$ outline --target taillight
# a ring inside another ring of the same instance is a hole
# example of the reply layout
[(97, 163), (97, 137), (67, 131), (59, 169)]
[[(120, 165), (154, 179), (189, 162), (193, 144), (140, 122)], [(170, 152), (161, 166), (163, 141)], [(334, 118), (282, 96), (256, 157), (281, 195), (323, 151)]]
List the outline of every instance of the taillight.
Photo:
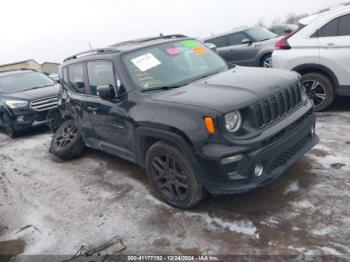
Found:
[(275, 45), (275, 49), (286, 50), (291, 49), (291, 47), (288, 42), (287, 40), (292, 36), (302, 29), (305, 26), (300, 26), (299, 28), (288, 34), (281, 39), (276, 42)]

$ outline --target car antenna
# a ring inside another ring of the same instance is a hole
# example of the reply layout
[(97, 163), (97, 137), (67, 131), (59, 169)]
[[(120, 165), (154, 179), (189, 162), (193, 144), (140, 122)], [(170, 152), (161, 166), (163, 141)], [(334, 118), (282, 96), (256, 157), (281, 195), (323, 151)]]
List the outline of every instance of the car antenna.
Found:
[(93, 49), (89, 41), (88, 44), (91, 50), (92, 53), (93, 51)]

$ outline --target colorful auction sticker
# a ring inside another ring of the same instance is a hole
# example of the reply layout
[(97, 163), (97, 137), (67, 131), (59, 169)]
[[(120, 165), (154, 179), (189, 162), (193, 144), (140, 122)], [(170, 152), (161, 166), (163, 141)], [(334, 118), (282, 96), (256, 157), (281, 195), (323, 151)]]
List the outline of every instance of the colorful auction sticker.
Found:
[(199, 55), (203, 55), (207, 53), (207, 50), (205, 48), (201, 47), (196, 47), (192, 49), (195, 53)]
[(199, 46), (199, 43), (197, 41), (191, 40), (184, 40), (186, 41), (182, 41), (182, 45), (185, 47), (190, 48), (194, 48)]
[(174, 56), (180, 54), (180, 52), (181, 52), (179, 48), (174, 47), (172, 48), (167, 48), (166, 51), (170, 56)]
[(148, 53), (141, 56), (135, 58), (130, 61), (141, 71), (144, 72), (161, 64), (161, 63), (153, 54), (149, 53)]

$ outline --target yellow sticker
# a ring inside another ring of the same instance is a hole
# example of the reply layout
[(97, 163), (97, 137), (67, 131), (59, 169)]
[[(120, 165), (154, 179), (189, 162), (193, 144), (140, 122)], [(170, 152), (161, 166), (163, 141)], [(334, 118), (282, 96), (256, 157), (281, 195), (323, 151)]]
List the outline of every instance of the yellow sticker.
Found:
[(199, 55), (203, 55), (207, 53), (207, 50), (203, 47), (196, 47), (192, 49), (195, 53)]

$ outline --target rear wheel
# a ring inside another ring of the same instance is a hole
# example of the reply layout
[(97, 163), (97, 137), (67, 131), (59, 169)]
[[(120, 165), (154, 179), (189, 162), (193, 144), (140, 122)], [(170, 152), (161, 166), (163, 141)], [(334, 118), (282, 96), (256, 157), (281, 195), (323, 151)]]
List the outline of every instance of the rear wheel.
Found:
[(190, 161), (183, 156), (183, 153), (174, 146), (165, 142), (161, 141), (156, 143), (148, 150), (146, 158), (146, 169), (148, 177), (153, 187), (163, 200), (170, 205), (181, 208), (190, 208), (196, 206), (205, 196), (205, 191), (197, 178), (195, 174), (195, 169)]
[(68, 120), (61, 125), (57, 130), (53, 137), (50, 148), (50, 152), (64, 160), (68, 160), (76, 158), (80, 156), (83, 152), (85, 148), (85, 145), (78, 127), (73, 120)]
[(317, 73), (309, 73), (302, 76), (301, 80), (302, 84), (305, 88), (308, 95), (314, 105), (314, 111), (321, 111), (325, 109), (331, 105), (334, 99), (334, 87), (332, 83), (329, 78), (321, 74)]
[(2, 117), (3, 122), (5, 131), (8, 136), (12, 138), (18, 137), (19, 133), (18, 131), (14, 129), (13, 125), (12, 125), (10, 117), (5, 113), (4, 113)]

